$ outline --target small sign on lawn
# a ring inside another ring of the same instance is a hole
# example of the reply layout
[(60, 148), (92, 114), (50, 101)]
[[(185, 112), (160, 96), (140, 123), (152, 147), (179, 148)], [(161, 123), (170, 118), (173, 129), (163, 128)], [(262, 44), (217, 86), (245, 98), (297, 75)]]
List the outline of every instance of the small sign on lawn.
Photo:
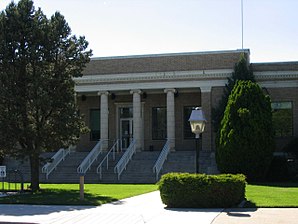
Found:
[(6, 166), (0, 166), (0, 178), (5, 178), (6, 176)]

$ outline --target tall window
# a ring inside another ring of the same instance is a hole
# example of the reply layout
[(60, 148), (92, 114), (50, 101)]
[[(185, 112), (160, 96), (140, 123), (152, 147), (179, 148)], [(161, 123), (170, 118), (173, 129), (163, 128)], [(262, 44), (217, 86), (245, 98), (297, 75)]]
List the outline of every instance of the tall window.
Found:
[(273, 125), (276, 137), (288, 137), (293, 136), (293, 111), (292, 102), (273, 102), (271, 105), (273, 110), (272, 114), (273, 118)]
[(91, 109), (90, 112), (89, 129), (90, 127), (90, 140), (93, 141), (98, 141), (100, 138), (100, 110), (98, 109)]
[(159, 140), (166, 139), (167, 137), (167, 121), (166, 108), (164, 107), (156, 107), (152, 108), (152, 139), (155, 140)]
[(195, 106), (185, 106), (183, 112), (183, 129), (184, 139), (191, 139), (195, 138), (195, 134), (192, 133), (189, 121), (188, 121), (191, 114), (192, 110), (196, 108)]

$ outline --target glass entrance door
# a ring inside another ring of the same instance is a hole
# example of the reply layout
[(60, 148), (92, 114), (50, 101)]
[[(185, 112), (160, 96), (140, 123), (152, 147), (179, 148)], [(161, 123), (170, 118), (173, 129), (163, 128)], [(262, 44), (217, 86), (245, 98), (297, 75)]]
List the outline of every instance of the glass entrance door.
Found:
[(122, 149), (127, 149), (129, 146), (132, 140), (133, 136), (133, 119), (131, 118), (121, 118), (120, 121), (120, 137), (122, 145)]

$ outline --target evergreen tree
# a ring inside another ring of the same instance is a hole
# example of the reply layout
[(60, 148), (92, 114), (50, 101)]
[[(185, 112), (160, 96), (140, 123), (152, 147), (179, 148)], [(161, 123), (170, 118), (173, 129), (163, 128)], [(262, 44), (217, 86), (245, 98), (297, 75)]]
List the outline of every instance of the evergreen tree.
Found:
[(29, 156), (31, 168), (31, 187), (33, 191), (39, 190), (39, 177), (40, 153), (55, 150), (61, 147), (66, 147), (76, 143), (85, 126), (81, 118), (77, 113), (75, 101), (74, 83), (73, 78), (81, 76), (86, 63), (90, 61), (91, 51), (86, 50), (89, 44), (84, 37), (71, 36), (71, 30), (63, 16), (58, 11), (48, 19), (40, 9), (35, 10), (32, 0), (20, 0), (18, 4), (10, 3), (0, 15), (0, 148), (7, 154), (23, 158)]
[(239, 61), (235, 64), (234, 68), (234, 72), (233, 72), (231, 77), (228, 77), (228, 82), (225, 86), (225, 88), (221, 99), (219, 102), (217, 107), (213, 108), (212, 109), (212, 123), (215, 131), (217, 132), (224, 114), (225, 109), (228, 101), (229, 95), (230, 95), (232, 90), (235, 85), (237, 80), (250, 80), (254, 82), (255, 82), (255, 79), (253, 73), (248, 65), (247, 59), (246, 58), (244, 54), (241, 54)]
[(219, 170), (224, 173), (242, 173), (246, 175), (249, 180), (258, 180), (264, 178), (265, 175), (271, 162), (274, 146), (274, 137), (272, 125), (272, 116), (271, 105), (269, 96), (265, 96), (258, 84), (248, 81), (237, 81), (229, 98), (222, 122), (220, 132), (217, 141), (216, 159)]

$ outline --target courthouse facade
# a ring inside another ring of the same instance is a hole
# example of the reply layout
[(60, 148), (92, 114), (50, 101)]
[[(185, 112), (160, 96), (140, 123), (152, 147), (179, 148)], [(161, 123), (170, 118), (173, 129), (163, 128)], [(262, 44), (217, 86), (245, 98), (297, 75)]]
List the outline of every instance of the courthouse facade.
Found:
[[(196, 107), (201, 107), (205, 114), (208, 122), (205, 131), (202, 135), (201, 148), (206, 151), (215, 151), (215, 134), (211, 124), (211, 109), (218, 104), (228, 77), (232, 74), (235, 64), (243, 53), (249, 62), (250, 53), (248, 49), (240, 50), (167, 54), (114, 57), (93, 58), (84, 70), (82, 77), (75, 79), (76, 85), (77, 100), (80, 111), (91, 131), (87, 134), (82, 136), (78, 147), (79, 151), (90, 151), (99, 139), (104, 140), (109, 140), (108, 148), (115, 140), (119, 139), (123, 149), (127, 148), (134, 138), (138, 151), (160, 151), (168, 138), (171, 150), (184, 151), (195, 150), (194, 135), (191, 133), (188, 120), (192, 109)], [(274, 112), (276, 141), (277, 150), (281, 150), (284, 145), (293, 138), (298, 136), (298, 62), (277, 62), (275, 63), (254, 63), (249, 64), (253, 70), (257, 81), (266, 93), (270, 95)]]

